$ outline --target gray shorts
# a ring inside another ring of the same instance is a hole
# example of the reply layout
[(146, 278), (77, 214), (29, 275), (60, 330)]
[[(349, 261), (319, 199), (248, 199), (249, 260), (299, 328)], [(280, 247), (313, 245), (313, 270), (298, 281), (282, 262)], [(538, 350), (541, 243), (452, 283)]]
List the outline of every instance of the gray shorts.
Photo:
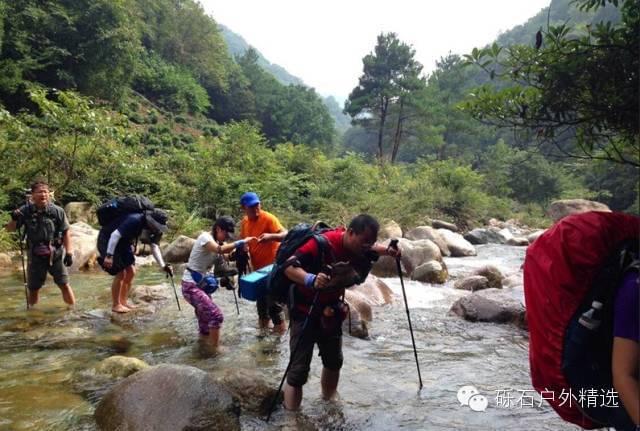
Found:
[(27, 280), (29, 290), (37, 290), (43, 287), (46, 279), (47, 273), (51, 274), (55, 283), (59, 286), (67, 284), (69, 280), (67, 267), (63, 263), (63, 249), (59, 248), (55, 250), (52, 260), (48, 257), (33, 256), (30, 252), (28, 259)]

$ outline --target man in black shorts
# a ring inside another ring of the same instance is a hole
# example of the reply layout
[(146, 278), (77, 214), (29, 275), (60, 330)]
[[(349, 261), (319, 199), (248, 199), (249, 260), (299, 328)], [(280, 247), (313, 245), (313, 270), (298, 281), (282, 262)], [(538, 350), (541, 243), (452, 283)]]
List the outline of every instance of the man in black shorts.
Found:
[(129, 292), (135, 273), (135, 258), (134, 253), (135, 243), (138, 238), (151, 245), (151, 250), (156, 261), (168, 275), (173, 275), (171, 266), (165, 263), (159, 248), (158, 244), (162, 235), (167, 229), (167, 215), (162, 211), (157, 209), (143, 213), (132, 213), (123, 215), (101, 229), (98, 238), (98, 262), (104, 270), (115, 277), (112, 283), (112, 312), (125, 313), (136, 307), (127, 301)]

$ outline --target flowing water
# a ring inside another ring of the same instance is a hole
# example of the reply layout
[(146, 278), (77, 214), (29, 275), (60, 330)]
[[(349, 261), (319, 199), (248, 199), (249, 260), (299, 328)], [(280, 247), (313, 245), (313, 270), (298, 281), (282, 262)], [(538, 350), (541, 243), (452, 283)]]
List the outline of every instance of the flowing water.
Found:
[[(246, 430), (300, 428), (301, 417), (315, 428), (341, 430), (492, 430), (497, 429), (556, 430), (578, 429), (562, 421), (532, 390), (528, 369), (528, 341), (526, 332), (509, 325), (467, 322), (448, 313), (451, 304), (459, 297), (468, 293), (454, 290), (451, 282), (438, 287), (404, 279), (424, 387), (419, 392), (416, 366), (399, 279), (384, 279), (397, 295), (395, 304), (375, 308), (369, 341), (344, 336), (344, 363), (337, 402), (321, 401), (319, 387), (320, 359), (315, 355), (300, 415), (276, 410), (269, 425), (255, 417), (242, 417), (242, 428)], [(236, 314), (233, 296), (229, 291), (217, 291), (214, 298), (226, 314), (223, 332), (224, 354), (211, 358), (204, 357), (198, 348), (195, 319), (191, 307), (181, 299), (183, 311), (179, 312), (173, 299), (167, 300), (159, 311), (129, 324), (115, 324), (109, 319), (110, 277), (96, 272), (74, 274), (71, 281), (78, 301), (75, 310), (65, 310), (57, 287), (49, 285), (44, 289), (37, 309), (25, 312), (21, 274), (0, 277), (0, 414), (0, 429), (21, 430), (96, 429), (92, 410), (106, 388), (86, 388), (82, 375), (101, 360), (116, 354), (137, 357), (150, 364), (171, 363), (191, 365), (216, 374), (227, 368), (253, 369), (276, 388), (288, 359), (288, 336), (258, 336), (255, 304), (240, 299), (240, 316)], [(524, 248), (490, 245), (478, 247), (479, 256), (445, 259), (453, 279), (487, 263), (494, 264), (506, 274), (518, 274), (524, 255)], [(488, 400), (486, 411), (475, 411), (458, 401), (458, 389), (471, 384)], [(150, 268), (142, 268), (135, 284), (154, 284), (167, 282), (161, 274)], [(508, 288), (516, 298), (522, 298), (522, 287)]]

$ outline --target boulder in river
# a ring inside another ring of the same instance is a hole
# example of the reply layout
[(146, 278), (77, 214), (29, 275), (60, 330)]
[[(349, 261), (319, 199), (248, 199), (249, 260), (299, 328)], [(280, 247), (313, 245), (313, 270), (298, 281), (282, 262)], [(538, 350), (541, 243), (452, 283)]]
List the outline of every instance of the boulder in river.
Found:
[(504, 276), (498, 268), (492, 265), (485, 265), (473, 271), (473, 275), (478, 275), (486, 277), (488, 281), (488, 288), (502, 289), (502, 281), (504, 278)]
[(392, 220), (390, 220), (382, 225), (379, 230), (378, 237), (378, 241), (383, 241), (387, 239), (400, 238), (403, 236), (402, 228), (399, 224)]
[(170, 244), (166, 246), (163, 250), (163, 256), (165, 261), (171, 263), (182, 263), (187, 262), (193, 246), (195, 242), (195, 240), (184, 235), (180, 235)]
[(448, 230), (452, 232), (457, 232), (459, 231), (458, 227), (454, 224), (449, 222), (434, 219), (433, 221), (432, 219), (432, 226), (437, 229), (444, 229)]
[(136, 358), (117, 355), (106, 358), (100, 362), (95, 368), (97, 374), (108, 376), (112, 378), (122, 378), (127, 377), (150, 366), (143, 361)]
[(521, 328), (526, 329), (526, 318), (524, 306), (518, 301), (498, 289), (486, 289), (463, 297), (457, 300), (452, 306), (450, 311), (468, 321), (477, 322), (511, 323)]
[(71, 225), (69, 230), (73, 246), (73, 264), (71, 268), (73, 270), (93, 268), (96, 264), (97, 250), (97, 239), (99, 231), (84, 222), (78, 222)]
[(443, 237), (441, 233), (434, 228), (430, 226), (418, 226), (408, 232), (405, 236), (408, 239), (413, 241), (417, 240), (426, 239), (430, 240), (436, 244), (440, 249), (442, 256), (450, 256), (450, 252), (447, 245), (446, 241)]
[(411, 279), (426, 283), (442, 284), (446, 282), (448, 275), (446, 265), (442, 262), (432, 260), (417, 266), (411, 275)]
[(461, 235), (446, 229), (438, 229), (438, 232), (440, 232), (444, 238), (451, 253), (451, 257), (475, 256), (477, 253), (475, 247), (470, 243)]
[(495, 228), (490, 227), (488, 228), (477, 228), (472, 230), (464, 235), (464, 239), (468, 241), (472, 244), (486, 244), (491, 243), (504, 244), (506, 240), (504, 236)]
[(218, 429), (223, 430), (240, 430), (240, 403), (232, 394), (206, 372), (192, 366), (162, 364), (140, 371), (119, 382), (101, 399), (94, 414), (99, 429), (129, 431), (148, 430), (161, 431)]
[[(224, 370), (221, 376), (218, 380), (240, 403), (243, 412), (247, 411), (259, 415), (266, 415), (273, 399), (276, 394), (276, 389), (273, 385), (266, 382), (265, 380), (252, 370), (244, 369), (229, 368)], [(282, 392), (278, 396), (278, 402), (282, 401)]]
[(489, 289), (489, 281), (486, 277), (479, 275), (473, 275), (457, 280), (454, 284), (454, 289), (466, 290), (474, 292), (480, 290)]
[(568, 199), (564, 200), (559, 200), (552, 202), (547, 212), (554, 222), (555, 222), (569, 215), (591, 211), (598, 211), (611, 212), (610, 208), (606, 205), (599, 202), (582, 199)]

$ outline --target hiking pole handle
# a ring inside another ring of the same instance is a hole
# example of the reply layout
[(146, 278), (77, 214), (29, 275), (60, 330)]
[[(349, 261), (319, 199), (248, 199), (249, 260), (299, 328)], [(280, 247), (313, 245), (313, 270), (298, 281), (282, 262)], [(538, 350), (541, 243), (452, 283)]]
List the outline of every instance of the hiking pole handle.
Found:
[(407, 299), (402, 274), (400, 259), (396, 258), (396, 265), (401, 284), (402, 291), (403, 295), (408, 322), (414, 354), (417, 370), (419, 381), (419, 389), (422, 389), (423, 385), (421, 377), (417, 352), (413, 331)]

